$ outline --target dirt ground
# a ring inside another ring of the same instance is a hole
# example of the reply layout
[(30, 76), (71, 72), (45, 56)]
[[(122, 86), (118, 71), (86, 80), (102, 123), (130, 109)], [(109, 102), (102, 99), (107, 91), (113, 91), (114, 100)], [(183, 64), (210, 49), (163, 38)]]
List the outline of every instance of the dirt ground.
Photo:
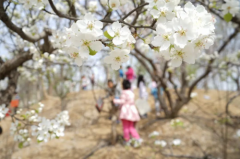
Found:
[[(228, 159), (240, 159), (240, 139), (236, 137), (236, 132), (237, 128), (230, 126), (226, 127), (224, 123), (224, 116), (226, 101), (227, 97), (234, 94), (231, 92), (227, 92), (211, 90), (207, 92), (203, 90), (197, 90), (197, 96), (187, 105), (181, 111), (179, 117), (175, 119), (180, 121), (180, 125), (171, 126), (171, 119), (156, 119), (154, 108), (153, 97), (148, 98), (153, 110), (146, 119), (142, 119), (137, 125), (137, 128), (144, 141), (142, 146), (138, 149), (123, 146), (120, 142), (113, 146), (109, 144), (111, 129), (111, 122), (108, 118), (109, 116), (108, 112), (110, 105), (105, 100), (104, 110), (100, 115), (95, 108), (95, 102), (92, 91), (83, 91), (79, 93), (72, 93), (68, 95), (66, 108), (69, 112), (71, 125), (66, 128), (64, 137), (52, 140), (46, 143), (39, 143), (32, 141), (30, 146), (19, 149), (10, 134), (9, 129), (11, 122), (11, 118), (7, 118), (0, 123), (3, 128), (4, 132), (0, 137), (0, 159), (83, 159), (87, 158), (92, 159), (173, 159), (177, 157), (186, 158), (192, 157), (202, 159), (204, 155), (214, 159), (222, 159), (225, 148), (228, 155)], [(45, 104), (44, 110), (41, 115), (52, 118), (61, 111), (61, 101), (57, 98), (49, 97), (41, 102)], [(240, 115), (240, 98), (236, 98), (230, 106), (230, 112), (235, 115)], [(155, 140), (163, 140), (167, 142), (167, 146), (161, 147), (154, 144)], [(181, 139), (181, 143), (178, 147), (171, 144), (174, 139)], [(122, 136), (122, 125), (118, 123), (117, 127), (118, 135)], [(157, 130), (161, 135), (149, 138), (149, 134)], [(97, 97), (105, 95), (102, 90), (95, 91)], [(136, 90), (136, 95), (138, 94)]]

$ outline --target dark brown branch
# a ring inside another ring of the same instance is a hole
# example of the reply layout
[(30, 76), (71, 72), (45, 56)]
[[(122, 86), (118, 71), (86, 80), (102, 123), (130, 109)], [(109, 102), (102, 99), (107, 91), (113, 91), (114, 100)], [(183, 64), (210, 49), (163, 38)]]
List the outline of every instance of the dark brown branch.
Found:
[(140, 55), (150, 63), (152, 67), (156, 74), (157, 69), (154, 63), (153, 64), (153, 60), (149, 58), (145, 55), (139, 50), (136, 48), (135, 47), (136, 52)]
[(226, 65), (230, 65), (240, 67), (240, 64), (231, 62), (230, 61), (226, 63), (228, 64)]
[(164, 65), (163, 71), (162, 74), (162, 78), (165, 78), (165, 74), (168, 68), (168, 61), (166, 61)]
[(230, 116), (232, 118), (236, 118), (240, 119), (240, 116), (232, 116), (229, 111), (229, 106), (235, 98), (239, 97), (240, 96), (240, 92), (238, 92), (238, 93), (229, 99), (225, 107), (226, 114)]
[(11, 71), (16, 69), (16, 68), (20, 66), (25, 62), (31, 59), (32, 57), (32, 55), (28, 53), (23, 53), (25, 54), (21, 54), (6, 62), (1, 65), (0, 66), (0, 80), (4, 79)]
[(177, 89), (177, 85), (172, 81), (172, 74), (170, 71), (169, 74), (168, 78), (170, 82), (174, 87), (174, 90), (178, 98), (178, 100), (180, 100), (181, 102), (182, 98)]
[(150, 3), (145, 3), (143, 4), (142, 4), (136, 8), (131, 11), (120, 20), (121, 21), (123, 21), (134, 12), (140, 9), (149, 4)]
[(57, 15), (62, 18), (66, 18), (67, 19), (76, 21), (79, 20), (79, 19), (75, 17), (71, 17), (58, 11), (54, 4), (52, 0), (49, 0), (49, 3), (52, 9), (55, 13)]

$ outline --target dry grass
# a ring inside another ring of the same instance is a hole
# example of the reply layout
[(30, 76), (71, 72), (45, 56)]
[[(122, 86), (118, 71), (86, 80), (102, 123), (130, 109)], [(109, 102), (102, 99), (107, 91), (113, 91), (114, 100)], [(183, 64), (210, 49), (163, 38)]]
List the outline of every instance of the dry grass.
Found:
[[(209, 90), (207, 93), (202, 90), (197, 90), (198, 96), (193, 99), (190, 103), (183, 108), (178, 119), (183, 122), (183, 127), (172, 127), (169, 120), (156, 120), (154, 112), (150, 113), (148, 118), (140, 121), (137, 125), (140, 135), (144, 140), (142, 147), (138, 149), (124, 147), (119, 143), (114, 146), (108, 146), (97, 150), (94, 154), (89, 157), (91, 159), (171, 159), (171, 157), (167, 157), (161, 154), (185, 155), (190, 156), (201, 157), (206, 153), (216, 157), (221, 157), (223, 153), (223, 142), (222, 137), (225, 127), (221, 119), (224, 115), (226, 100), (227, 96), (226, 92), (221, 91)], [(68, 101), (66, 108), (69, 111), (71, 126), (67, 127), (63, 138), (52, 140), (47, 143), (33, 143), (29, 146), (22, 149), (18, 149), (11, 136), (8, 132), (11, 120), (8, 118), (1, 122), (4, 132), (0, 137), (0, 158), (5, 159), (9, 158), (16, 159), (55, 159), (65, 158), (78, 159), (83, 158), (99, 145), (104, 145), (110, 136), (111, 122), (108, 118), (108, 112), (109, 104), (105, 104), (103, 113), (99, 114), (94, 107), (95, 103), (91, 90), (79, 93), (72, 93), (67, 96)], [(240, 142), (236, 141), (240, 139), (234, 138), (235, 128), (228, 127), (228, 147), (227, 151), (229, 155), (228, 159), (239, 159), (240, 154), (239, 149)], [(45, 105), (42, 115), (51, 118), (55, 116), (61, 110), (60, 101), (59, 99), (48, 97), (46, 100), (42, 101)], [(231, 114), (240, 115), (240, 98), (237, 98), (230, 106)], [(153, 144), (156, 139), (168, 141), (168, 146), (162, 148)], [(179, 146), (171, 146), (172, 139), (180, 138), (183, 143)], [(160, 136), (153, 138), (147, 136), (154, 131), (160, 132)], [(122, 134), (121, 124), (117, 126), (118, 134)], [(97, 96), (103, 96), (104, 91), (96, 91)], [(149, 101), (153, 108), (153, 100), (150, 96)], [(204, 95), (208, 95), (211, 99), (205, 99)], [(232, 93), (230, 92), (230, 98)]]

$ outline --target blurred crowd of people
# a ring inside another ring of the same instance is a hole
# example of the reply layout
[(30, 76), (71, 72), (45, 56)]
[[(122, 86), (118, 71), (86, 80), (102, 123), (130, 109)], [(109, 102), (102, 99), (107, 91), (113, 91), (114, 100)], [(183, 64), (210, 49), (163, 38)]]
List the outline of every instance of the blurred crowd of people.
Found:
[[(118, 123), (122, 122), (123, 128), (123, 132), (126, 145), (132, 145), (136, 147), (140, 146), (143, 140), (140, 137), (135, 127), (136, 123), (142, 118), (147, 118), (148, 114), (151, 110), (148, 101), (149, 95), (146, 82), (144, 76), (140, 74), (136, 76), (134, 69), (130, 66), (128, 66), (125, 74), (122, 67), (119, 69), (117, 82), (116, 80), (115, 84), (112, 79), (109, 79), (106, 90), (107, 94), (105, 97), (102, 97), (102, 100), (110, 98), (111, 104), (111, 109), (109, 119), (117, 116), (116, 122)], [(159, 94), (158, 91), (158, 85), (153, 79), (150, 83), (150, 93), (154, 99), (156, 115), (160, 116), (161, 107), (160, 106), (159, 98), (163, 93), (162, 87)], [(134, 87), (134, 82), (137, 81), (137, 86), (139, 93), (139, 98), (135, 100)]]

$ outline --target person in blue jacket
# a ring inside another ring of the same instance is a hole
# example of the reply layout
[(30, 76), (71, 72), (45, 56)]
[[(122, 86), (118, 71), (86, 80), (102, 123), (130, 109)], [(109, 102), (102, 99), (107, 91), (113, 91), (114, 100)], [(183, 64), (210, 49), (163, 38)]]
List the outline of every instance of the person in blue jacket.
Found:
[[(155, 104), (156, 115), (159, 116), (160, 116), (160, 102), (158, 96), (158, 90), (157, 85), (155, 81), (152, 81), (151, 86), (151, 95), (153, 95)], [(163, 93), (163, 88), (161, 87), (160, 91), (160, 95), (164, 94)]]

